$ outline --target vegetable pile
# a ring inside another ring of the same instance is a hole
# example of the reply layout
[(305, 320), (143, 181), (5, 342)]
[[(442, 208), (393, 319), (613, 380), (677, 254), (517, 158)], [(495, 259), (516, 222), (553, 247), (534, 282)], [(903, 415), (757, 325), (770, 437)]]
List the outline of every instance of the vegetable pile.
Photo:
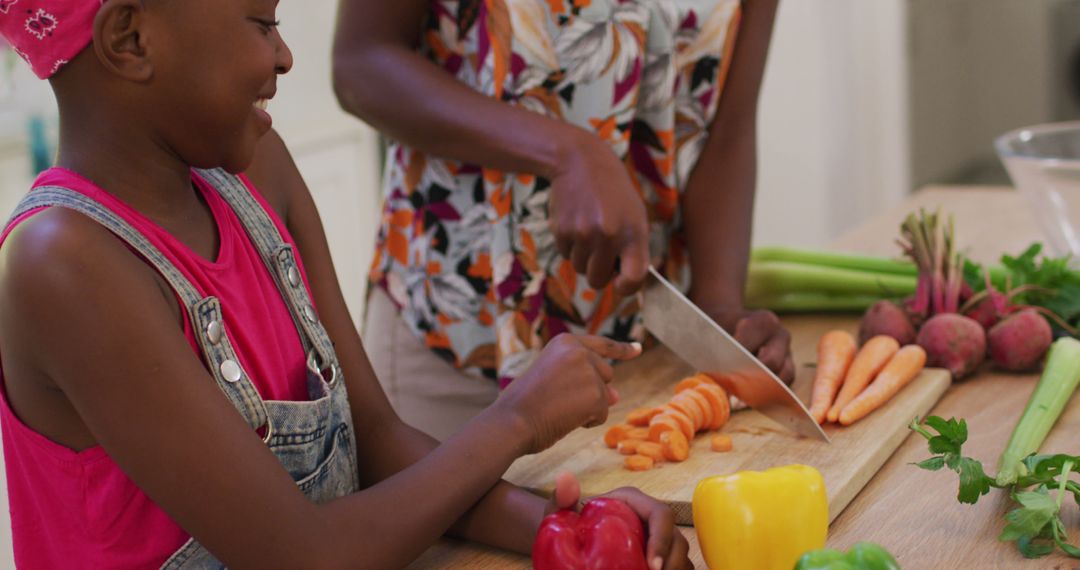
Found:
[[(634, 410), (627, 417), (625, 423), (613, 425), (604, 435), (604, 443), (627, 457), (624, 464), (627, 469), (634, 471), (650, 470), (655, 464), (665, 461), (681, 462), (687, 459), (690, 453), (690, 443), (699, 431), (721, 429), (729, 418), (731, 410), (728, 394), (710, 376), (700, 373), (680, 380), (675, 387), (675, 394), (668, 403), (658, 407), (647, 407)], [(732, 449), (731, 439), (723, 434), (712, 437), (711, 446), (714, 451), (728, 451)]]
[(934, 416), (926, 418), (925, 425), (920, 425), (917, 418), (909, 427), (928, 440), (929, 448), (934, 456), (917, 464), (922, 469), (937, 471), (947, 467), (959, 474), (958, 501), (972, 505), (993, 488), (1007, 489), (1019, 506), (1006, 515), (1007, 524), (999, 537), (1001, 541), (1015, 541), (1024, 557), (1035, 558), (1048, 554), (1058, 547), (1070, 556), (1080, 558), (1080, 548), (1069, 543), (1065, 527), (1060, 514), (1065, 497), (1071, 492), (1074, 501), (1080, 506), (1080, 484), (1070, 478), (1080, 467), (1080, 457), (1062, 454), (1040, 456), (1037, 452), (1080, 382), (1080, 341), (1070, 338), (1063, 338), (1054, 342), (1049, 352), (1045, 369), (999, 460), (997, 475), (993, 477), (986, 474), (980, 461), (962, 456), (962, 447), (968, 436), (966, 421), (954, 419), (947, 420)]
[(795, 567), (796, 570), (900, 570), (900, 566), (892, 555), (879, 545), (868, 542), (861, 542), (856, 544), (846, 553), (834, 549), (826, 548), (809, 552), (802, 556)]
[(910, 344), (902, 347), (892, 336), (878, 335), (866, 341), (861, 348), (857, 349), (855, 339), (847, 331), (835, 330), (824, 334), (819, 342), (817, 368), (812, 390), (810, 412), (819, 425), (827, 421), (850, 425), (883, 405), (923, 371), (927, 356), (925, 350), (918, 345)]

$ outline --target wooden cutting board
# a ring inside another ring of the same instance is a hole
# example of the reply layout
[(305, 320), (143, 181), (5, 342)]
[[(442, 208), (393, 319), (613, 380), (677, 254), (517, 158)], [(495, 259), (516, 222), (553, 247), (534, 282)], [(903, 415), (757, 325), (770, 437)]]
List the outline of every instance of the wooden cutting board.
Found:
[[(678, 524), (692, 525), (691, 499), (695, 486), (702, 478), (745, 470), (759, 470), (796, 463), (809, 465), (818, 469), (825, 479), (830, 505), (829, 522), (838, 516), (909, 434), (908, 425), (913, 417), (926, 415), (951, 383), (948, 372), (938, 369), (927, 369), (887, 404), (850, 427), (828, 426), (824, 429), (832, 440), (830, 444), (797, 436), (752, 410), (736, 412), (721, 431), (732, 437), (734, 450), (718, 454), (709, 448), (710, 432), (698, 435), (693, 442), (690, 458), (682, 463), (665, 462), (646, 472), (631, 472), (622, 467), (625, 457), (603, 444), (602, 437), (607, 428), (624, 420), (627, 413), (637, 407), (662, 405), (673, 395), (674, 383), (695, 372), (663, 346), (656, 346), (634, 361), (618, 365), (615, 384), (621, 398), (603, 427), (577, 430), (545, 452), (519, 459), (511, 467), (506, 476), (509, 481), (546, 495), (551, 493), (555, 476), (564, 471), (572, 471), (581, 482), (583, 497), (594, 496), (622, 486), (633, 486), (671, 505)], [(813, 375), (812, 369), (800, 370), (793, 389), (804, 402), (808, 401)]]

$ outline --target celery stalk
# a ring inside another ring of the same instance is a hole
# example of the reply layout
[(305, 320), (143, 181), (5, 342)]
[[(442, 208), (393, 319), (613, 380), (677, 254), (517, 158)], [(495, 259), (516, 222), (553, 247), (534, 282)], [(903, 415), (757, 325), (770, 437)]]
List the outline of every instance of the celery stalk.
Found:
[(751, 254), (751, 262), (766, 262), (779, 261), (880, 273), (915, 276), (917, 272), (916, 266), (909, 261), (864, 255), (818, 250), (799, 249), (777, 246), (755, 248)]
[(839, 295), (815, 292), (801, 291), (746, 299), (747, 307), (753, 309), (765, 309), (780, 313), (837, 312), (862, 312), (881, 299), (879, 295)]
[(996, 481), (1000, 485), (1013, 485), (1019, 476), (1027, 474), (1023, 459), (1037, 451), (1056, 422), (1080, 382), (1080, 341), (1066, 337), (1053, 342), (1049, 350), (1044, 370), (1006, 447), (1000, 456)]
[(876, 295), (880, 297), (900, 297), (914, 293), (916, 286), (915, 276), (882, 273), (778, 261), (754, 262), (750, 264), (746, 288), (747, 298), (760, 298), (779, 294), (809, 291), (819, 293), (861, 295)]

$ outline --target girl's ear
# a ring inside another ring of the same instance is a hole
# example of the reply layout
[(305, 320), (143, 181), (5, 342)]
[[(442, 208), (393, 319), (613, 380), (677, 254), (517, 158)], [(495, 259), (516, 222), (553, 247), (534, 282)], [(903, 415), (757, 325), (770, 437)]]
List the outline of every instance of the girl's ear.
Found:
[(93, 48), (98, 59), (107, 70), (127, 80), (138, 82), (148, 81), (153, 76), (153, 65), (149, 55), (147, 30), (145, 24), (146, 9), (142, 0), (107, 0), (96, 15), (93, 25)]

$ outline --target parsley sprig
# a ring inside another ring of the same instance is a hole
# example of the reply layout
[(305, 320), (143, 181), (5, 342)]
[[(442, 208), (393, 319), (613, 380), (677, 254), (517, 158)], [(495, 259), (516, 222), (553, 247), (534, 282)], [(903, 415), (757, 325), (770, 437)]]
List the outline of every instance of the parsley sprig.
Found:
[(993, 477), (986, 474), (980, 461), (962, 456), (962, 447), (968, 436), (966, 420), (952, 418), (948, 420), (935, 416), (926, 417), (923, 426), (916, 417), (908, 427), (928, 440), (929, 449), (933, 456), (916, 464), (920, 468), (936, 472), (946, 467), (958, 473), (959, 477), (958, 499), (961, 503), (974, 504), (992, 488), (1009, 489), (1012, 499), (1020, 505), (1005, 515), (1007, 523), (999, 537), (1000, 541), (1015, 541), (1022, 555), (1028, 558), (1039, 558), (1052, 552), (1056, 545), (1071, 557), (1080, 558), (1080, 547), (1070, 544), (1060, 514), (1064, 499), (1070, 494), (1076, 504), (1080, 506), (1080, 484), (1070, 479), (1071, 475), (1080, 469), (1080, 457), (1062, 454), (1048, 455), (1033, 454), (1023, 459), (1027, 470), (1013, 485), (999, 485)]

